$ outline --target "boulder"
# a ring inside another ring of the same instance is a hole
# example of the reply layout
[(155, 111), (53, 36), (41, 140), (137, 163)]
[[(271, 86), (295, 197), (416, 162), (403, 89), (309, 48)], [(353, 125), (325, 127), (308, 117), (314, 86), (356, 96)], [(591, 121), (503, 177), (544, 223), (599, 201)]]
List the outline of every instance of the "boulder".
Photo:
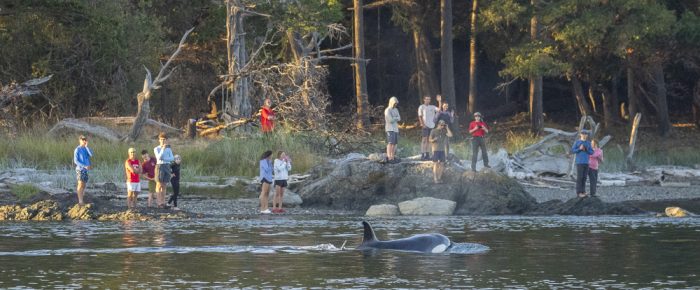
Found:
[(557, 200), (552, 200), (539, 204), (526, 214), (533, 215), (576, 215), (580, 216), (603, 215), (635, 215), (646, 214), (647, 212), (633, 205), (625, 203), (608, 203), (602, 202), (598, 197), (592, 197), (580, 198), (576, 197), (564, 202)]
[(337, 209), (365, 212), (373, 204), (392, 204), (421, 197), (430, 197), (456, 202), (455, 214), (465, 215), (478, 214), (521, 214), (535, 206), (536, 202), (516, 181), (494, 172), (475, 173), (458, 166), (448, 165), (443, 177), (444, 184), (433, 184), (432, 162), (404, 161), (394, 164), (382, 164), (369, 159), (350, 159), (344, 162), (328, 162), (315, 167), (309, 172), (310, 176), (300, 186), (299, 194), (303, 200), (303, 206)]
[(24, 207), (20, 205), (10, 205), (0, 206), (0, 220), (25, 220), (48, 221), (52, 221), (63, 220), (64, 216), (61, 211), (58, 204), (54, 201), (50, 200), (42, 200)]
[(95, 219), (95, 215), (92, 204), (86, 204), (82, 206), (78, 204), (76, 204), (67, 212), (67, 217), (74, 220), (90, 220)]
[(679, 207), (667, 207), (664, 212), (667, 217), (677, 217), (675, 218), (682, 217), (686, 217), (690, 215), (691, 214), (687, 211)]
[(365, 214), (367, 216), (396, 216), (400, 215), (399, 209), (396, 205), (390, 204), (381, 204), (377, 205), (373, 205), (369, 208)]
[(110, 214), (104, 214), (99, 216), (97, 220), (104, 221), (130, 221), (128, 220), (145, 221), (150, 220), (153, 218), (147, 215), (144, 215), (136, 211), (128, 210), (127, 211), (114, 213)]
[(402, 215), (426, 215), (445, 216), (452, 215), (456, 206), (456, 202), (450, 200), (438, 199), (430, 197), (422, 197), (407, 201), (399, 202), (398, 206)]

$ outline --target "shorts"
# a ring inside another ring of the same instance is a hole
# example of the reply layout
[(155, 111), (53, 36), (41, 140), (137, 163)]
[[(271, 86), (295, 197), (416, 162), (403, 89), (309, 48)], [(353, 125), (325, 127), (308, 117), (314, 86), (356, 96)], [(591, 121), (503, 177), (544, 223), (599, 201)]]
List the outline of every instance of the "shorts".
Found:
[(140, 192), (141, 190), (141, 186), (140, 182), (126, 182), (126, 185), (127, 191), (132, 192)]
[(435, 162), (445, 162), (446, 160), (446, 158), (445, 151), (433, 151), (433, 153), (432, 160)]
[(88, 172), (88, 170), (84, 169), (79, 169), (81, 170), (76, 170), (77, 181), (85, 183), (87, 183), (89, 179)]
[(421, 136), (424, 137), (429, 137), (430, 135), (430, 131), (431, 133), (432, 128), (422, 128)]
[(268, 179), (262, 178), (261, 179), (261, 184), (265, 183), (270, 184), (272, 184), (272, 182), (267, 180)]
[(394, 145), (398, 144), (398, 132), (391, 131), (387, 131), (387, 143), (390, 144), (394, 144)]
[(151, 193), (155, 193), (156, 191), (156, 184), (155, 180), (149, 180), (148, 183), (148, 191)]
[(170, 164), (158, 164), (156, 165), (155, 174), (158, 182), (162, 183), (166, 183), (170, 182), (172, 175)]
[(274, 183), (275, 186), (279, 186), (283, 188), (286, 188), (288, 186), (287, 181), (288, 180), (275, 180)]

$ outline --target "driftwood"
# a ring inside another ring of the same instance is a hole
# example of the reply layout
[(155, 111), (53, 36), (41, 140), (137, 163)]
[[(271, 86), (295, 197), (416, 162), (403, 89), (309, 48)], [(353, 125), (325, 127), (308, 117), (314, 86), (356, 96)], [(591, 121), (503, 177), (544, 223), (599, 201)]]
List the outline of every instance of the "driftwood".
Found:
[[(107, 122), (112, 124), (116, 126), (130, 126), (135, 122), (136, 117), (127, 116), (123, 117), (91, 117), (81, 118), (81, 120), (85, 120), (89, 122)], [(152, 119), (146, 119), (145, 125), (150, 127), (155, 128), (160, 132), (165, 132), (165, 133), (178, 135), (183, 133), (183, 130)]]
[(627, 152), (626, 161), (627, 169), (631, 171), (636, 168), (633, 158), (634, 153), (635, 149), (638, 130), (639, 125), (642, 117), (641, 113), (637, 113), (634, 118), (633, 124), (631, 130), (630, 136), (629, 147)]
[(73, 133), (79, 133), (97, 137), (110, 141), (117, 142), (121, 140), (121, 136), (117, 133), (110, 129), (102, 126), (90, 124), (81, 120), (69, 118), (61, 120), (47, 133), (51, 136), (56, 136), (68, 134), (68, 132)]

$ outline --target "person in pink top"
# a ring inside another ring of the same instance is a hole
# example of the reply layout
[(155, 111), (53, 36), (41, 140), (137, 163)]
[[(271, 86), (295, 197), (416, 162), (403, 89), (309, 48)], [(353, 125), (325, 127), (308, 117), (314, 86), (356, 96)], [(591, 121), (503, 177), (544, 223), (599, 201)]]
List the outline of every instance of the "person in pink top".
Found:
[(590, 183), (590, 196), (596, 196), (596, 190), (597, 186), (598, 174), (599, 163), (602, 163), (604, 160), (603, 153), (602, 149), (598, 147), (598, 143), (596, 140), (592, 140), (591, 144), (593, 149), (593, 154), (589, 155), (589, 168), (588, 172)]

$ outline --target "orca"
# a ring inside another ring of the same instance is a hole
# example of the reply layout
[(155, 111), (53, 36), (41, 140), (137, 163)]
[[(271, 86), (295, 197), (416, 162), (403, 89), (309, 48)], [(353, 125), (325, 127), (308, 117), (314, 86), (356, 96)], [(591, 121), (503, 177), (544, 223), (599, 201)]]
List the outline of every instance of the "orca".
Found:
[(380, 241), (377, 239), (373, 229), (367, 221), (362, 221), (364, 228), (364, 233), (362, 243), (356, 248), (359, 250), (365, 250), (384, 249), (430, 253), (441, 253), (451, 248), (453, 244), (451, 242), (447, 237), (441, 234), (434, 233), (430, 234), (421, 234), (401, 239), (385, 241)]

